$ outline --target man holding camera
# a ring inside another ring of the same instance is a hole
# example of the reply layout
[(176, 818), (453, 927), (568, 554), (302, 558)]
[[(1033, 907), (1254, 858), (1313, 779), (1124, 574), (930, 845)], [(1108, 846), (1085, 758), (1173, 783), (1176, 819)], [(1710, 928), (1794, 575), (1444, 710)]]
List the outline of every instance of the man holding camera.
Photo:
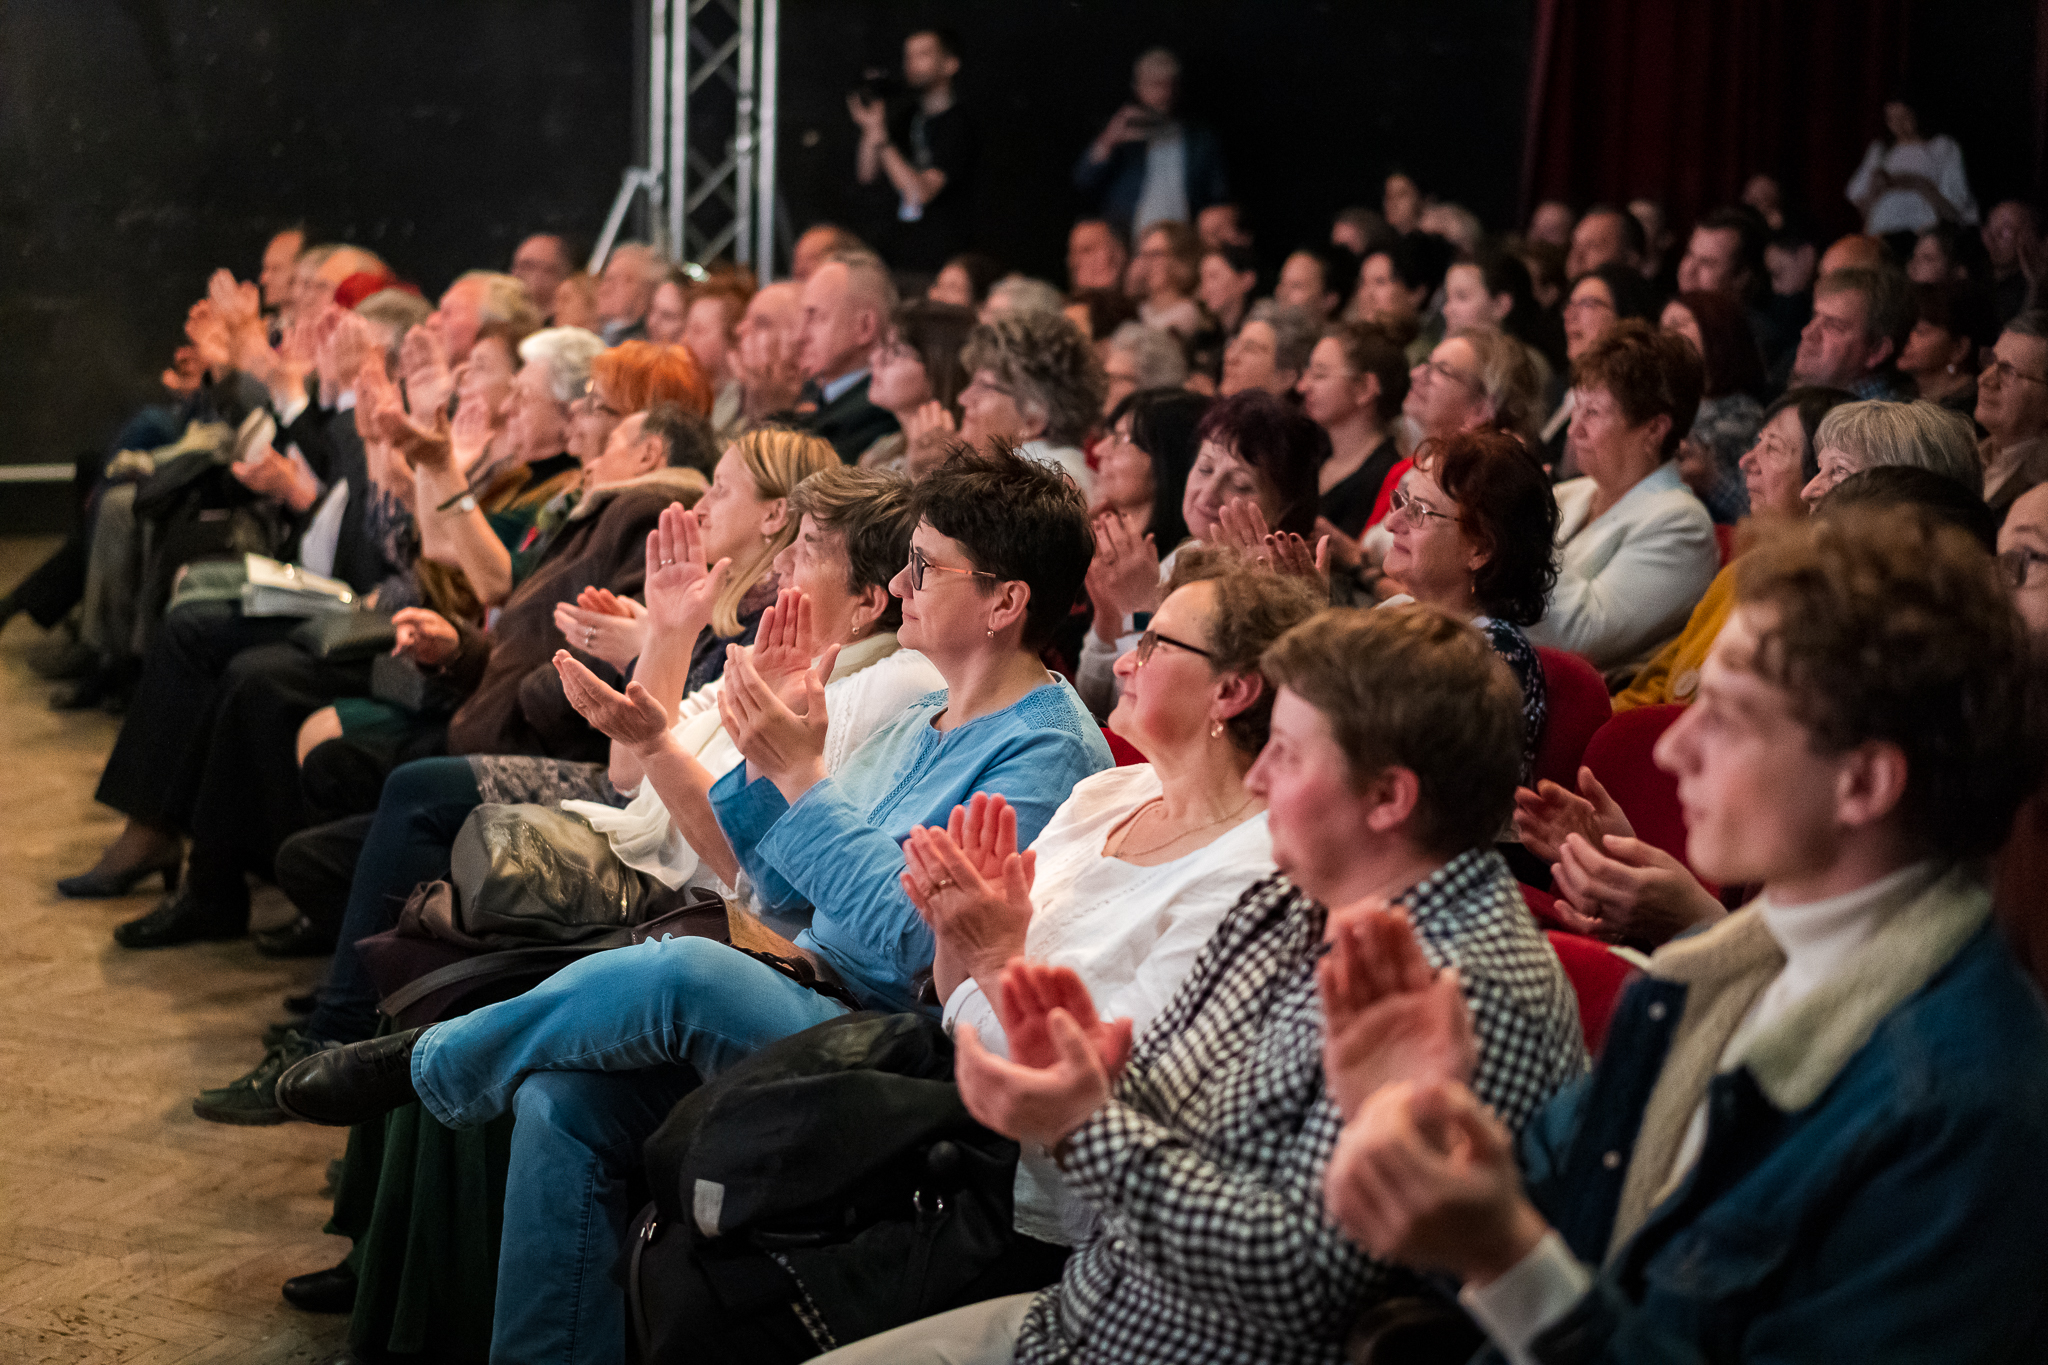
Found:
[(1163, 221), (1194, 222), (1201, 210), (1230, 198), (1220, 145), (1210, 128), (1177, 116), (1174, 112), (1180, 74), (1180, 61), (1169, 49), (1157, 48), (1144, 52), (1135, 63), (1132, 86), (1134, 99), (1117, 110), (1101, 133), (1083, 153), (1074, 170), (1075, 189), (1096, 204), (1097, 215), (1113, 224), (1134, 246), (1152, 224)]
[(848, 94), (848, 111), (861, 132), (856, 165), (857, 183), (892, 193), (896, 201), (889, 229), (881, 234), (887, 259), (900, 270), (936, 273), (948, 259), (966, 247), (974, 137), (971, 122), (955, 101), (953, 82), (961, 66), (958, 38), (947, 29), (929, 28), (913, 33), (904, 41), (904, 86), (913, 98), (907, 121), (891, 120), (890, 97), (898, 91), (893, 82), (872, 76)]

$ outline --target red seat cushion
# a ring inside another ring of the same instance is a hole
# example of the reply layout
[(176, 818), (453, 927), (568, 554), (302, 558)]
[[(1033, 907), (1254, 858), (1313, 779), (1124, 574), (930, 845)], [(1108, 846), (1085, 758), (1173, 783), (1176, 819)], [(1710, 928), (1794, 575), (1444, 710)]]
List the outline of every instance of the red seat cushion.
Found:
[(1588, 1051), (1597, 1055), (1603, 1044), (1617, 1000), (1635, 969), (1631, 963), (1595, 939), (1552, 930), (1546, 934), (1577, 997), (1582, 1030)]
[(1686, 828), (1677, 795), (1675, 776), (1657, 767), (1651, 753), (1662, 734), (1685, 710), (1685, 706), (1667, 704), (1640, 707), (1614, 715), (1587, 743), (1583, 760), (1626, 814), (1637, 837), (1690, 866), (1686, 853)]
[(1589, 740), (1613, 713), (1604, 680), (1588, 661), (1573, 653), (1539, 646), (1536, 651), (1544, 674), (1548, 714), (1538, 745), (1532, 780), (1550, 779), (1572, 791), (1577, 791), (1577, 773)]
[(1148, 762), (1144, 755), (1125, 739), (1104, 727), (1102, 731), (1102, 735), (1109, 748), (1116, 766), (1120, 767), (1139, 765)]

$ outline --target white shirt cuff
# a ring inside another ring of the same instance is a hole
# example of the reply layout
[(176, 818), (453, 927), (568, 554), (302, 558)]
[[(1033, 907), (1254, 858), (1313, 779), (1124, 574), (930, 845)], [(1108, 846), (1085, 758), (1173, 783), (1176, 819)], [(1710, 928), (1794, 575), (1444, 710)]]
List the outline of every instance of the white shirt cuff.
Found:
[(1565, 1317), (1594, 1285), (1594, 1273), (1576, 1259), (1558, 1233), (1552, 1230), (1514, 1267), (1485, 1287), (1467, 1286), (1459, 1292), (1460, 1302), (1514, 1365), (1538, 1365), (1529, 1348), (1538, 1334)]

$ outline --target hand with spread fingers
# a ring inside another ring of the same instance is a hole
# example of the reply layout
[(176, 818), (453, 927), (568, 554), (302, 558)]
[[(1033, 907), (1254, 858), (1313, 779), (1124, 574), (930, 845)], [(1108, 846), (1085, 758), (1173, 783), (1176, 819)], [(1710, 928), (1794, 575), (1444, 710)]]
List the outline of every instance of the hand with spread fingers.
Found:
[(727, 646), (727, 663), (717, 701), (725, 732), (748, 763), (748, 778), (767, 777), (792, 806), (809, 789), (827, 777), (824, 754), (827, 725), (824, 689), (839, 651), (836, 645), (828, 647), (805, 677), (807, 698), (806, 713), (799, 715), (781, 701), (756, 670), (743, 647)]
[(455, 380), (447, 349), (439, 336), (423, 324), (408, 330), (400, 345), (399, 367), (404, 379), (408, 410), (415, 419), (427, 426), (446, 416), (448, 400), (454, 390)]
[(1312, 549), (1304, 538), (1292, 532), (1272, 532), (1255, 500), (1240, 497), (1227, 500), (1219, 509), (1214, 540), (1277, 572), (1308, 578), (1328, 586), (1330, 549), (1327, 535)]
[(1022, 954), (1033, 909), (1030, 894), (1035, 877), (1035, 852), (1016, 850), (1016, 813), (1001, 796), (976, 793), (966, 805), (955, 807), (946, 830), (915, 826), (904, 844), (906, 871), (900, 876), (906, 893), (938, 940), (933, 973), (942, 999), (968, 977), (978, 980), (991, 1000), (996, 1000), (1001, 970)]
[(561, 602), (554, 607), (554, 623), (570, 646), (623, 670), (641, 655), (645, 646), (646, 628), (644, 615), (618, 615), (610, 612), (594, 611), (576, 603)]
[(1526, 849), (1544, 862), (1557, 863), (1567, 836), (1575, 833), (1594, 844), (1607, 834), (1633, 839), (1635, 833), (1625, 814), (1588, 767), (1581, 766), (1578, 775), (1579, 793), (1574, 793), (1547, 779), (1540, 781), (1535, 789), (1519, 788), (1515, 796), (1514, 826)]
[(1132, 1025), (1129, 1019), (1100, 1021), (1085, 985), (1071, 969), (1018, 960), (1003, 970), (998, 1008), (1008, 1045), (1008, 1059), (989, 1051), (972, 1028), (962, 1029), (956, 1039), (956, 1077), (964, 1104), (978, 1121), (1007, 1136), (1053, 1149), (1108, 1101), (1113, 1084), (1131, 1055)]
[(745, 337), (735, 356), (734, 367), (742, 382), (742, 414), (751, 421), (789, 410), (802, 392), (804, 381), (796, 339), (774, 329), (762, 329)]
[(1396, 1081), (1380, 1089), (1342, 1131), (1324, 1176), (1325, 1207), (1353, 1241), (1377, 1258), (1452, 1273), (1471, 1285), (1486, 1285), (1518, 1264), (1543, 1238), (1549, 1228), (1523, 1192), (1510, 1132), (1462, 1083)]
[(1596, 843), (1576, 832), (1568, 835), (1552, 868), (1557, 913), (1573, 931), (1608, 941), (1651, 949), (1699, 925), (1716, 922), (1728, 912), (1683, 863), (1657, 847), (1635, 838), (1609, 834)]
[(456, 471), (466, 475), (485, 455), (494, 439), (503, 428), (499, 415), (479, 385), (460, 385), (458, 389), (457, 409), (450, 427), (451, 453)]
[(1429, 964), (1404, 913), (1376, 899), (1332, 911), (1327, 931), (1329, 946), (1316, 971), (1325, 1015), (1324, 1067), (1327, 1086), (1343, 1117), (1349, 1121), (1377, 1089), (1394, 1081), (1469, 1081), (1477, 1064), (1477, 1041), (1456, 970), (1435, 971)]
[(644, 759), (661, 750), (671, 739), (671, 720), (657, 700), (639, 682), (629, 682), (623, 693), (613, 688), (566, 651), (557, 651), (552, 659), (564, 686), (564, 695), (577, 712), (610, 739), (627, 747)]
[(1112, 643), (1122, 634), (1126, 617), (1135, 612), (1156, 610), (1161, 600), (1160, 557), (1151, 534), (1140, 535), (1125, 517), (1112, 510), (1094, 517), (1096, 552), (1088, 567), (1085, 581), (1094, 611), (1092, 629), (1099, 638)]
[(806, 714), (809, 703), (805, 679), (814, 664), (818, 648), (811, 601), (801, 590), (785, 588), (762, 616), (750, 654), (756, 672), (783, 704), (796, 714)]
[(711, 620), (714, 605), (729, 576), (732, 561), (724, 559), (706, 569), (701, 529), (694, 514), (677, 503), (664, 508), (646, 543), (645, 590), (648, 630), (661, 635), (687, 651)]

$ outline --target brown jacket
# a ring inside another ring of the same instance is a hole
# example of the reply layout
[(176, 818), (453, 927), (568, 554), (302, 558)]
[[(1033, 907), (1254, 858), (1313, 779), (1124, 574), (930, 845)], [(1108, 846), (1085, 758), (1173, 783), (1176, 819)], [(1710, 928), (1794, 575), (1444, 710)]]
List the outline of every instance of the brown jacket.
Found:
[(551, 658), (563, 647), (608, 682), (621, 686), (617, 669), (571, 645), (554, 624), (555, 605), (574, 601), (584, 587), (602, 586), (621, 596), (639, 594), (644, 586), (645, 543), (663, 508), (677, 501), (692, 506), (706, 489), (705, 479), (694, 470), (670, 468), (585, 494), (534, 570), (514, 590), (488, 633), (458, 622), (461, 638), (457, 653), (441, 669), (444, 678), (464, 699), (449, 723), (447, 750), (450, 754), (526, 754), (597, 763), (606, 759), (607, 743), (567, 702)]

